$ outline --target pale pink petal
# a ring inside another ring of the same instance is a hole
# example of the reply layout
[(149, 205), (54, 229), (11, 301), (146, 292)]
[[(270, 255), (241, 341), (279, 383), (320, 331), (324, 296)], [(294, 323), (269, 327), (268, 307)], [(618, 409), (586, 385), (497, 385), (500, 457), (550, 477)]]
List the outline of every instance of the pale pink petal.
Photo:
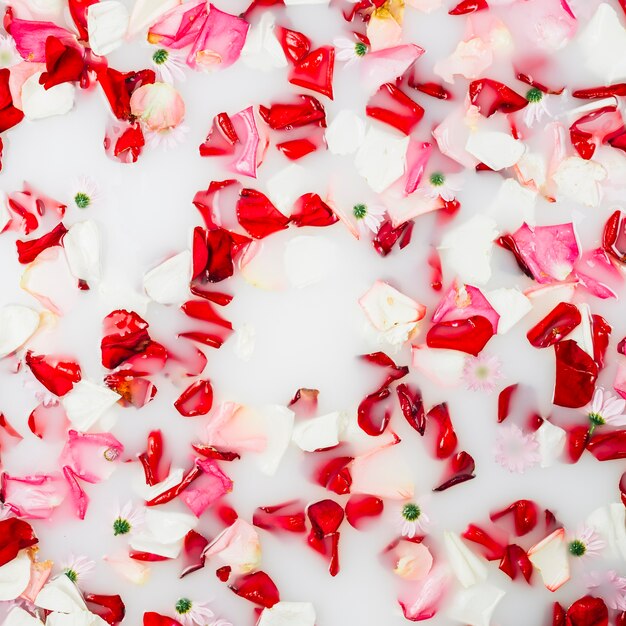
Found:
[(203, 27), (208, 16), (208, 9), (206, 0), (194, 0), (176, 6), (160, 17), (150, 28), (148, 34), (148, 42), (172, 49), (181, 49), (190, 45), (195, 41)]
[(370, 52), (364, 56), (360, 64), (362, 80), (364, 85), (368, 92), (373, 92), (381, 85), (387, 82), (392, 82), (401, 75), (424, 53), (424, 49), (414, 44), (406, 44), (382, 50)]
[(185, 113), (185, 105), (183, 99), (175, 88), (167, 83), (155, 83), (141, 86), (133, 92), (130, 103), (133, 115), (141, 119), (151, 131), (163, 131), (177, 127), (183, 120)]
[(215, 461), (206, 459), (208, 460), (199, 460), (195, 463), (202, 469), (202, 475), (183, 491), (180, 498), (198, 518), (205, 510), (214, 502), (232, 490), (233, 482), (221, 469)]
[(76, 476), (90, 483), (95, 483), (108, 479), (115, 469), (114, 462), (124, 450), (123, 446), (111, 433), (81, 433), (74, 430), (69, 430), (66, 444), (61, 454), (61, 464), (70, 467)]
[(18, 515), (27, 519), (48, 519), (65, 498), (67, 490), (65, 483), (61, 477), (57, 475), (42, 474), (23, 477), (15, 477), (5, 473), (2, 478), (5, 504), (9, 507)]
[(230, 566), (234, 575), (245, 574), (255, 570), (260, 563), (261, 553), (261, 548), (258, 533), (252, 525), (239, 518), (235, 522), (216, 537), (206, 548), (204, 554), (207, 559), (216, 558), (225, 566)]

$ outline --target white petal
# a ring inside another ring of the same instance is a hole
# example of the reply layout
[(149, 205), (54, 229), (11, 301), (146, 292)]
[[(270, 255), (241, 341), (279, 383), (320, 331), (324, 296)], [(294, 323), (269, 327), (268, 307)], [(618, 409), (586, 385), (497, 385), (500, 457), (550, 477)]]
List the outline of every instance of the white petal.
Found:
[(345, 413), (336, 411), (319, 417), (305, 420), (300, 422), (294, 427), (292, 439), (300, 449), (310, 452), (320, 449), (336, 446), (339, 442), (346, 425), (347, 417)]
[(121, 396), (106, 387), (86, 380), (82, 380), (74, 385), (73, 389), (63, 397), (62, 403), (69, 420), (76, 429), (83, 432), (88, 430), (115, 405)]
[(535, 437), (539, 445), (539, 452), (541, 459), (540, 465), (542, 468), (551, 467), (560, 457), (564, 449), (566, 441), (566, 432), (561, 428), (554, 425), (549, 420), (545, 420), (537, 431)]
[(532, 310), (532, 303), (525, 295), (516, 288), (506, 288), (502, 287), (485, 293), (485, 296), (491, 305), (500, 316), (498, 323), (498, 327), (497, 334), (505, 334), (512, 328)]
[(108, 626), (106, 621), (105, 621), (100, 617), (86, 610), (67, 614), (65, 613), (53, 612), (47, 617), (46, 626)]
[(415, 488), (412, 469), (408, 464), (406, 459), (396, 445), (383, 446), (356, 457), (351, 466), (352, 484), (352, 493), (363, 493), (396, 500), (403, 500), (414, 497)]
[(500, 231), (515, 232), (524, 222), (531, 226), (536, 223), (535, 216), (535, 207), (537, 192), (522, 186), (513, 179), (505, 179), (501, 184), (495, 197), (488, 208), (488, 212), (496, 221)]
[(425, 345), (412, 346), (412, 366), (418, 370), (431, 380), (438, 385), (446, 387), (453, 387), (460, 384), (463, 374), (466, 357), (464, 353), (458, 351), (452, 350), (430, 348)]
[(89, 284), (100, 281), (100, 239), (98, 227), (95, 221), (88, 220), (73, 225), (63, 237), (63, 247), (70, 271), (76, 279), (85, 281)]
[(593, 358), (594, 356), (594, 349), (592, 331), (592, 325), (591, 310), (588, 304), (584, 303), (577, 305), (581, 315), (581, 322), (572, 332), (567, 335), (567, 339), (574, 340), (582, 350), (583, 350)]
[(114, 569), (114, 571), (123, 578), (136, 585), (143, 585), (149, 580), (150, 574), (150, 567), (145, 563), (130, 558), (127, 553), (122, 553), (112, 556), (106, 556), (102, 558)]
[(259, 535), (255, 527), (239, 517), (234, 523), (219, 534), (207, 547), (204, 554), (207, 559), (217, 559), (224, 565), (230, 567), (235, 575), (245, 574), (258, 569), (261, 562), (261, 548)]
[(40, 317), (38, 313), (29, 307), (18, 305), (6, 305), (0, 309), (0, 359), (14, 352), (26, 343), (39, 327)]
[(186, 250), (168, 259), (145, 274), (143, 280), (143, 286), (146, 293), (152, 300), (161, 304), (180, 304), (189, 297), (189, 285), (191, 278), (191, 253)]
[(144, 500), (149, 501), (180, 483), (184, 475), (184, 470), (181, 468), (173, 468), (164, 480), (154, 485), (150, 486), (145, 483), (145, 475), (141, 470), (137, 472), (136, 480), (134, 482), (134, 490)]
[(46, 16), (55, 16), (60, 13), (65, 4), (62, 0), (23, 0), (30, 10), (39, 17)]
[(622, 503), (613, 503), (597, 509), (590, 514), (586, 521), (586, 525), (592, 528), (606, 541), (607, 545), (613, 556), (618, 557), (626, 561), (626, 510)]
[(81, 594), (76, 585), (64, 574), (61, 575), (50, 581), (44, 586), (35, 599), (35, 605), (46, 610), (66, 613), (70, 613), (87, 609)]
[(513, 138), (510, 134), (496, 131), (475, 131), (470, 134), (466, 144), (465, 148), (469, 153), (495, 171), (499, 171), (505, 168), (515, 165), (521, 158), (525, 151), (525, 146), (523, 142)]
[(551, 591), (555, 591), (570, 579), (570, 571), (568, 557), (567, 546), (564, 529), (560, 528), (555, 531), (531, 548), (528, 552), (528, 557), (534, 567), (539, 570), (545, 586)]
[(90, 5), (87, 10), (87, 26), (89, 34), (89, 44), (95, 54), (102, 56), (109, 54), (122, 44), (128, 27), (129, 17), (128, 11), (124, 4), (115, 0), (103, 0), (95, 4)]
[(365, 137), (366, 123), (353, 110), (342, 110), (336, 115), (335, 115), (325, 131), (325, 137), (328, 149), (332, 154), (339, 155), (346, 155), (355, 153), (361, 145)]
[(572, 156), (565, 159), (561, 162), (552, 178), (557, 186), (559, 195), (573, 201), (578, 202), (590, 207), (598, 207), (601, 197), (599, 183), (606, 178), (606, 171), (603, 166), (593, 160), (586, 160), (576, 156)]
[(293, 163), (272, 176), (267, 182), (267, 186), (268, 196), (277, 209), (287, 216), (291, 215), (294, 203), (299, 197), (306, 193), (311, 191), (311, 182), (307, 169), (300, 165)]
[(26, 551), (22, 549), (15, 558), (0, 567), (0, 601), (7, 601), (16, 599), (25, 591), (30, 581), (31, 561)]
[(441, 254), (441, 259), (445, 267), (451, 275), (459, 278), (462, 282), (473, 285), (482, 285), (488, 282), (491, 276), (491, 261), (493, 242), (498, 235), (495, 221), (491, 218), (481, 214), (477, 214), (457, 227), (446, 232), (438, 249)]
[(43, 626), (42, 622), (23, 609), (18, 606), (14, 606), (10, 611), (2, 625), (3, 626)]
[(268, 475), (274, 475), (290, 443), (292, 434), (295, 414), (291, 410), (286, 407), (277, 405), (268, 405), (257, 411), (258, 415), (263, 426), (263, 430), (267, 438), (267, 445), (264, 451), (257, 454), (257, 461), (262, 472)]
[(256, 626), (315, 626), (316, 615), (315, 610), (312, 604), (307, 602), (286, 602), (282, 601), (277, 603), (271, 608), (265, 608), (262, 612)]
[(249, 324), (246, 323), (240, 324), (235, 332), (235, 340), (234, 351), (237, 357), (246, 362), (250, 360), (254, 351), (256, 334), (254, 327)]
[(182, 3), (182, 0), (136, 0), (131, 13), (127, 33), (128, 37), (133, 37), (142, 30), (154, 24), (161, 15)]
[(451, 618), (467, 626), (489, 626), (491, 622), (491, 618), (496, 607), (505, 594), (504, 591), (490, 584), (485, 584), (462, 590), (456, 594), (448, 614)]
[(129, 544), (132, 549), (151, 553), (175, 559), (180, 553), (185, 535), (197, 525), (197, 519), (191, 515), (148, 508), (145, 515), (144, 523), (139, 531), (131, 536)]
[(38, 82), (42, 72), (34, 74), (24, 82), (21, 93), (22, 101), (22, 109), (26, 118), (30, 120), (36, 120), (67, 113), (73, 108), (74, 104), (75, 87), (70, 83), (64, 83), (54, 86), (47, 90)]
[(241, 59), (243, 63), (249, 67), (265, 71), (277, 68), (282, 68), (287, 66), (287, 61), (283, 49), (275, 34), (275, 17), (270, 12), (264, 12), (261, 18), (257, 24), (249, 29), (244, 46), (241, 52)]
[(291, 285), (297, 288), (301, 288), (318, 283), (328, 276), (335, 265), (336, 247), (334, 243), (327, 239), (319, 236), (297, 236), (290, 240), (286, 246), (284, 256), (286, 274)]
[(577, 40), (580, 47), (585, 65), (605, 84), (611, 84), (626, 79), (626, 32), (615, 10), (607, 3), (601, 3), (592, 17), (585, 25)]
[(409, 137), (400, 137), (373, 127), (370, 127), (355, 157), (355, 165), (358, 172), (367, 182), (374, 191), (380, 193), (401, 177), (406, 167), (406, 154), (410, 139)]
[(486, 580), (488, 572), (484, 561), (471, 551), (458, 535), (454, 533), (446, 531), (444, 534), (444, 544), (449, 564), (453, 572), (463, 587), (470, 587)]

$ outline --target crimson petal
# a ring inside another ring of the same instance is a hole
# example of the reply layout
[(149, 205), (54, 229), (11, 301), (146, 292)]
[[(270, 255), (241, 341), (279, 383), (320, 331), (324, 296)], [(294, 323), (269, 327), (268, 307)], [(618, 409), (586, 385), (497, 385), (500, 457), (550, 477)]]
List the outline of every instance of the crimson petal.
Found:
[(548, 347), (559, 342), (580, 324), (582, 319), (579, 309), (573, 304), (565, 302), (561, 302), (553, 309), (539, 322), (527, 332), (528, 341), (535, 347), (540, 348)]
[(249, 601), (266, 608), (270, 608), (280, 601), (280, 597), (278, 589), (269, 575), (262, 571), (258, 571), (239, 577), (229, 588), (237, 595)]
[(351, 496), (346, 504), (345, 510), (348, 523), (358, 530), (362, 525), (365, 518), (379, 517), (382, 514), (384, 506), (382, 500), (376, 496), (363, 494), (356, 494)]
[(299, 500), (293, 500), (282, 504), (266, 507), (258, 507), (253, 514), (253, 524), (258, 527), (268, 530), (283, 530), (298, 533), (306, 531), (304, 507)]
[(334, 69), (334, 58), (335, 52), (333, 47), (327, 46), (323, 46), (311, 52), (297, 62), (290, 72), (288, 79), (290, 83), (320, 93), (333, 100), (333, 89), (332, 85)]
[(522, 536), (533, 530), (537, 524), (538, 520), (538, 507), (533, 501), (521, 499), (514, 502), (507, 507), (501, 510), (490, 514), (490, 519), (495, 522), (506, 516), (513, 515), (514, 526), (515, 532), (517, 536)]
[(592, 398), (598, 374), (598, 366), (591, 357), (572, 340), (565, 340), (555, 345), (556, 369), (556, 377), (553, 403), (557, 405), (570, 408), (578, 408), (586, 405)]
[(255, 239), (261, 239), (273, 233), (286, 229), (289, 224), (289, 218), (282, 214), (270, 201), (264, 194), (253, 189), (243, 189), (240, 194), (236, 209), (237, 213), (237, 218), (241, 226)]
[(494, 334), (493, 326), (489, 320), (482, 316), (475, 315), (463, 320), (456, 320), (436, 323), (428, 331), (426, 341), (428, 347), (450, 349), (464, 352), (477, 356)]
[(194, 417), (207, 414), (211, 408), (213, 403), (213, 391), (210, 381), (206, 380), (198, 380), (185, 389), (179, 397), (174, 403), (174, 405), (178, 412), (185, 417)]

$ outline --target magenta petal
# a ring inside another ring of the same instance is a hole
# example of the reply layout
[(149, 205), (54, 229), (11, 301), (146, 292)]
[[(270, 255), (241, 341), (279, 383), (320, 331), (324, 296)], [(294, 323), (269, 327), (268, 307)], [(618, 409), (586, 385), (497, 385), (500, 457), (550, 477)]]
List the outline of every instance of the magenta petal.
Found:
[(259, 164), (259, 150), (260, 140), (259, 131), (255, 119), (253, 107), (251, 106), (230, 117), (241, 147), (232, 165), (233, 169), (238, 173), (255, 178), (257, 174), (257, 168)]
[(500, 316), (478, 288), (468, 285), (453, 284), (441, 300), (434, 313), (432, 319), (434, 323), (458, 320), (467, 319), (473, 316), (481, 316), (489, 320), (493, 328), (494, 333), (496, 332)]
[(597, 248), (583, 253), (581, 257), (575, 266), (575, 273), (581, 283), (589, 292), (597, 297), (604, 299), (617, 297), (616, 292), (623, 284), (624, 279), (621, 273), (613, 264), (605, 251), (601, 248)]
[(24, 20), (11, 17), (7, 26), (7, 30), (15, 41), (16, 47), (22, 58), (30, 62), (46, 63), (46, 57), (45, 48), (48, 37), (52, 36), (56, 38), (66, 45), (80, 49), (80, 47), (74, 35), (69, 31), (50, 22)]

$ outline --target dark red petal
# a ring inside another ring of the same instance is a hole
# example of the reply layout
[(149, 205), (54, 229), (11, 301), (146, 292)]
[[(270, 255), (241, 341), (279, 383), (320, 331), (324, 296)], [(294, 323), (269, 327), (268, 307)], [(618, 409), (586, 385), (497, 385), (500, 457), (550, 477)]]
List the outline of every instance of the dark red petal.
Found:
[(301, 138), (286, 141), (276, 144), (276, 148), (287, 158), (290, 160), (297, 160), (317, 150), (318, 145), (309, 138)]
[(586, 448), (589, 441), (589, 431), (587, 425), (578, 425), (576, 426), (566, 428), (567, 438), (567, 444), (568, 456), (571, 462), (577, 462)]
[(300, 95), (301, 102), (297, 104), (274, 104), (269, 108), (262, 106), (259, 107), (259, 112), (263, 120), (274, 130), (291, 130), (294, 128), (313, 124), (326, 128), (326, 117), (324, 107), (316, 98), (306, 95)]
[(239, 142), (238, 136), (230, 118), (227, 113), (223, 112), (215, 116), (213, 120), (212, 126), (204, 142), (199, 147), (199, 154), (204, 157), (211, 156), (233, 155), (235, 151), (235, 144)]
[(587, 404), (592, 398), (598, 374), (598, 367), (594, 360), (572, 340), (565, 340), (555, 345), (556, 369), (556, 377), (553, 403), (557, 405), (572, 408), (578, 408)]
[(42, 73), (39, 79), (39, 83), (47, 90), (56, 85), (67, 82), (75, 82), (80, 80), (83, 74), (85, 68), (85, 64), (82, 50), (73, 45), (68, 45), (64, 43), (56, 37), (52, 36), (48, 36), (45, 44), (46, 66), (46, 71)]
[(181, 578), (193, 572), (203, 568), (205, 563), (205, 558), (204, 551), (209, 542), (206, 538), (194, 530), (190, 530), (186, 535), (184, 539), (183, 550), (183, 569), (180, 575)]
[(309, 54), (311, 44), (309, 38), (300, 32), (281, 27), (276, 28), (276, 34), (286, 56), (293, 64), (298, 63)]
[(483, 10), (487, 10), (489, 6), (485, 0), (463, 0), (447, 13), (450, 15), (463, 15)]
[(621, 476), (620, 480), (619, 485), (620, 494), (622, 502), (626, 508), (626, 472)]
[(419, 389), (415, 388), (401, 382), (396, 388), (396, 391), (402, 413), (407, 421), (420, 435), (424, 435), (426, 424), (426, 418), (423, 404), (422, 395)]
[(290, 218), (291, 223), (298, 227), (308, 226), (323, 227), (330, 226), (338, 221), (337, 217), (329, 206), (322, 200), (318, 194), (308, 193), (300, 197), (296, 202)]
[(566, 615), (566, 626), (609, 626), (609, 616), (607, 607), (602, 599), (590, 596), (584, 596), (572, 604), (569, 608)]
[(319, 93), (333, 99), (333, 88), (334, 58), (335, 52), (333, 47), (327, 46), (323, 46), (311, 52), (297, 62), (289, 74), (288, 79), (290, 83)]
[(367, 518), (377, 517), (382, 514), (384, 508), (383, 501), (379, 498), (375, 496), (362, 494), (356, 494), (350, 496), (345, 508), (346, 518), (349, 524), (355, 528), (360, 528), (365, 522)]
[(525, 275), (531, 278), (534, 278), (534, 274), (528, 266), (524, 258), (514, 237), (510, 234), (507, 234), (500, 237), (496, 240), (497, 244), (502, 248), (509, 250), (514, 256), (518, 266)]
[(626, 215), (619, 210), (616, 210), (607, 221), (604, 228), (602, 244), (603, 249), (616, 260), (622, 263), (626, 262)]
[(511, 113), (520, 110), (529, 104), (527, 99), (514, 91), (502, 83), (494, 80), (486, 78), (472, 81), (469, 86), (469, 96), (471, 103), (478, 107), (479, 111), (483, 116), (488, 117), (499, 111), (505, 113)]
[(0, 520), (0, 566), (4, 565), (14, 559), (20, 550), (31, 547), (39, 542), (30, 524), (25, 521), (14, 517)]
[(240, 197), (237, 203), (237, 218), (240, 224), (253, 238), (260, 239), (265, 237), (273, 233), (286, 229), (289, 224), (289, 218), (282, 214), (270, 201), (264, 194), (252, 189), (243, 189), (240, 193)]
[(538, 518), (538, 507), (533, 501), (527, 500), (517, 500), (504, 509), (494, 512), (490, 514), (490, 519), (495, 522), (508, 515), (512, 515), (514, 523), (515, 534), (519, 537), (528, 533), (534, 529), (537, 524)]
[(448, 466), (445, 473), (443, 482), (438, 486), (432, 490), (438, 492), (444, 491), (454, 486), (475, 478), (475, 463), (473, 457), (465, 451), (461, 451), (449, 459)]
[(229, 462), (239, 459), (240, 455), (234, 452), (218, 450), (212, 446), (201, 444), (194, 444), (191, 445), (196, 453), (205, 458)]
[(484, 548), (483, 553), (484, 557), (490, 561), (503, 559), (505, 552), (505, 546), (499, 542), (482, 529), (474, 524), (470, 524), (462, 536), (466, 539)]
[(129, 550), (129, 556), (131, 559), (143, 562), (161, 562), (171, 560), (170, 557), (159, 555), (153, 553), (133, 550)]
[(566, 626), (565, 620), (566, 618), (566, 613), (562, 606), (557, 602), (553, 603), (552, 622), (552, 626)]
[(339, 528), (344, 518), (344, 512), (342, 507), (335, 501), (328, 499), (324, 499), (308, 506), (306, 512), (312, 525), (312, 531), (319, 539), (336, 532)]
[(573, 97), (583, 99), (598, 99), (613, 96), (626, 96), (626, 83), (619, 83), (608, 86), (602, 86), (589, 88), (585, 89), (575, 90), (572, 94)]
[(141, 86), (154, 83), (156, 79), (155, 71), (148, 69), (141, 70), (137, 72), (132, 71), (125, 73), (120, 72), (110, 67), (105, 66), (97, 71), (97, 79), (102, 88), (116, 118), (123, 121), (129, 120), (131, 116), (130, 99), (134, 90)]
[(613, 460), (626, 458), (626, 429), (604, 433), (596, 431), (587, 444), (587, 449), (600, 461)]
[(427, 333), (426, 342), (429, 347), (450, 349), (464, 352), (477, 356), (494, 334), (493, 326), (489, 320), (481, 316), (472, 316), (466, 319), (435, 323)]
[(341, 495), (349, 493), (352, 481), (349, 465), (355, 458), (347, 456), (333, 458), (329, 461), (324, 463), (316, 472), (315, 477), (316, 482), (327, 489)]
[[(380, 256), (385, 257), (391, 252), (396, 243), (400, 240), (400, 248), (405, 247), (410, 241), (411, 234), (414, 222), (405, 222), (396, 228), (394, 228), (390, 220), (385, 220), (381, 225), (372, 241), (373, 247)], [(408, 241), (404, 242), (407, 237)]]
[(293, 500), (282, 504), (266, 507), (258, 507), (253, 514), (253, 524), (258, 527), (268, 530), (283, 530), (298, 533), (306, 531), (304, 507), (299, 500)]
[(164, 616), (154, 612), (145, 612), (143, 618), (143, 626), (181, 626), (181, 623), (169, 617)]
[(278, 589), (270, 577), (264, 571), (258, 571), (240, 577), (229, 587), (235, 594), (253, 603), (266, 608), (270, 608), (280, 601), (280, 597)]
[(185, 417), (194, 417), (207, 414), (211, 409), (213, 402), (213, 391), (209, 380), (198, 380), (185, 389), (180, 396), (174, 403), (176, 410)]
[(146, 502), (146, 506), (155, 506), (167, 503), (175, 499), (191, 484), (202, 475), (203, 472), (201, 467), (196, 463), (184, 476), (180, 483), (168, 489), (152, 499)]
[(511, 544), (506, 547), (505, 552), (499, 565), (499, 569), (508, 575), (512, 580), (516, 579), (518, 572), (521, 572), (526, 582), (530, 584), (533, 570), (533, 566), (528, 557), (526, 551), (516, 544)]
[(553, 309), (539, 322), (527, 332), (527, 336), (528, 340), (534, 347), (543, 348), (553, 345), (560, 341), (582, 322), (582, 318), (579, 309), (573, 304), (565, 302), (561, 302)]
[(593, 314), (592, 317), (592, 336), (594, 351), (594, 360), (600, 370), (604, 367), (604, 361), (610, 338), (612, 328), (602, 316)]
[(35, 260), (40, 253), (47, 248), (60, 245), (63, 237), (67, 231), (63, 223), (59, 223), (54, 229), (39, 238), (27, 241), (17, 240), (16, 245), (18, 257), (18, 261), (23, 264), (30, 263)]
[(230, 330), (233, 328), (231, 322), (220, 316), (210, 302), (205, 300), (191, 300), (181, 304), (181, 309), (188, 317), (201, 320), (212, 323)]
[(440, 84), (431, 82), (419, 83), (415, 83), (409, 82), (409, 86), (432, 97), (442, 100), (447, 100), (452, 98), (452, 93)]
[(151, 341), (148, 331), (148, 323), (134, 312), (125, 310), (115, 310), (104, 318), (104, 336), (101, 342), (102, 364), (109, 369), (113, 369), (132, 356), (145, 350)]
[(146, 452), (139, 454), (138, 458), (142, 465), (144, 472), (147, 485), (154, 486), (166, 477), (159, 471), (163, 457), (163, 439), (161, 431), (155, 430), (148, 435), (147, 446)]
[(405, 94), (392, 83), (386, 83), (381, 86), (368, 102), (366, 108), (366, 115), (381, 122), (392, 126), (406, 135), (410, 135), (424, 116), (424, 109)]
[(112, 128), (105, 138), (104, 143), (105, 150), (109, 156), (123, 163), (135, 163), (138, 159), (145, 145), (145, 140), (141, 126), (137, 121), (124, 126)]
[(426, 416), (427, 428), (427, 432), (430, 433), (434, 425), (437, 430), (435, 437), (435, 453), (437, 458), (444, 459), (451, 456), (456, 448), (458, 440), (452, 424), (447, 404), (443, 403), (431, 408)]
[(43, 384), (49, 391), (58, 396), (63, 396), (73, 389), (73, 385), (81, 380), (81, 371), (80, 367), (77, 363), (70, 361), (63, 361), (51, 356), (41, 355), (35, 355), (30, 351), (28, 351), (25, 358), (26, 363), (37, 380)]
[(362, 355), (359, 357), (367, 362), (380, 367), (384, 369), (385, 377), (384, 381), (380, 385), (379, 390), (389, 386), (393, 382), (402, 378), (408, 374), (409, 370), (408, 366), (397, 366), (391, 358), (383, 352), (378, 352)]
[(518, 388), (519, 384), (512, 384), (505, 388), (501, 391), (498, 397), (498, 423), (502, 423), (508, 416), (510, 411), (510, 404), (513, 397)]
[(83, 593), (84, 600), (87, 604), (89, 610), (99, 616), (112, 626), (122, 621), (125, 615), (125, 605), (122, 599), (119, 595), (106, 595)]
[[(359, 427), (370, 436), (378, 436), (384, 433), (391, 417), (392, 412), (389, 407), (389, 403), (385, 401), (389, 398), (390, 394), (389, 388), (384, 387), (365, 397), (359, 405), (357, 413)], [(379, 407), (383, 403), (385, 404)]]
[(233, 179), (228, 179), (219, 181), (211, 181), (207, 189), (198, 191), (194, 196), (192, 202), (201, 215), (208, 230), (221, 229), (219, 217), (220, 211), (217, 207), (220, 204), (221, 196), (229, 190), (234, 190), (238, 191), (241, 187), (240, 183)]

